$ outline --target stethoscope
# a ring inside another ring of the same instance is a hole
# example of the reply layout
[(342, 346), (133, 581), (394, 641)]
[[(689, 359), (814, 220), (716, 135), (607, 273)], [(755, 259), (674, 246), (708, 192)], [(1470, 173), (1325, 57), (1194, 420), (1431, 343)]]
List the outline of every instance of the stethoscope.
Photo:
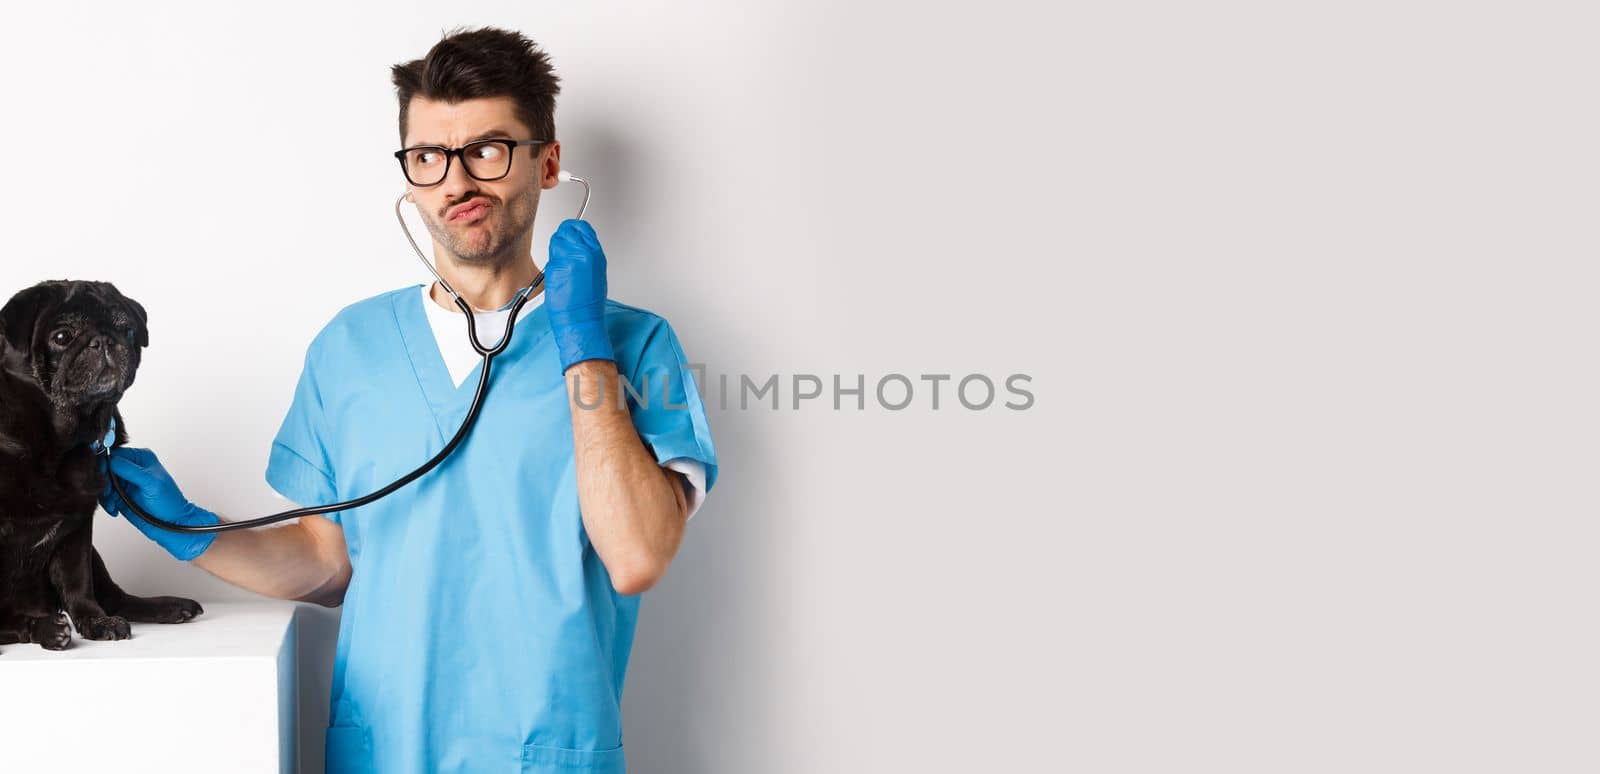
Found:
[[(422, 465), (380, 489), (361, 497), (327, 505), (302, 507), (252, 519), (208, 525), (183, 525), (157, 518), (147, 513), (125, 494), (117, 477), (109, 472), (110, 449), (115, 437), (114, 420), (104, 439), (91, 445), (95, 452), (107, 458), (107, 474), (114, 490), (127, 510), (152, 525), (174, 532), (208, 533), (255, 527), (299, 517), (341, 511), (366, 505), (390, 494), (433, 469), (452, 453), (465, 438), (477, 417), (487, 393), (492, 362), (509, 345), (520, 310), (543, 281), (542, 270), (529, 286), (521, 289), (512, 303), (502, 336), (494, 346), (486, 347), (478, 340), (473, 309), (453, 288), (426, 257), (413, 237), (404, 219), (401, 206), (411, 192), (407, 190), (395, 202), (395, 211), (402, 230), (417, 256), (450, 296), (465, 316), (471, 343), (482, 359), (482, 370), (469, 411), (458, 430), (439, 452)], [(586, 180), (561, 169), (557, 176), (561, 182), (574, 181), (584, 186), (584, 196), (575, 218), (582, 219), (590, 197), (590, 185)]]

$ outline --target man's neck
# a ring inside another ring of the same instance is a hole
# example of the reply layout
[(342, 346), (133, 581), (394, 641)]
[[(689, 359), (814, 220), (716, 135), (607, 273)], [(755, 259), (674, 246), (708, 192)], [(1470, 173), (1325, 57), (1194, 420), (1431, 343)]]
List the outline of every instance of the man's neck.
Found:
[[(442, 276), (475, 311), (497, 310), (512, 301), (520, 289), (530, 286), (539, 275), (530, 255), (508, 265), (482, 266), (464, 265), (449, 257), (439, 262), (437, 268)], [(429, 296), (435, 303), (449, 311), (459, 313), (459, 309), (446, 291), (436, 282), (430, 287)], [(534, 293), (542, 291), (542, 286), (534, 289)]]

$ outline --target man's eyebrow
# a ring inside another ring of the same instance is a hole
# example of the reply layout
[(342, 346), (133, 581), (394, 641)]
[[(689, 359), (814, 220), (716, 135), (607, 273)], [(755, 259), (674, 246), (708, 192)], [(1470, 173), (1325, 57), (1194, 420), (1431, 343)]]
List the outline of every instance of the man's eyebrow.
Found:
[[(510, 133), (501, 129), (492, 129), (467, 139), (463, 144), (485, 139), (498, 138), (513, 138)], [(412, 147), (427, 145), (428, 146), (438, 146), (442, 147), (445, 144), (438, 142), (428, 142), (424, 141), (415, 143)]]
[(497, 138), (512, 138), (509, 132), (499, 129), (493, 129), (468, 139), (467, 142), (471, 142), (484, 139)]

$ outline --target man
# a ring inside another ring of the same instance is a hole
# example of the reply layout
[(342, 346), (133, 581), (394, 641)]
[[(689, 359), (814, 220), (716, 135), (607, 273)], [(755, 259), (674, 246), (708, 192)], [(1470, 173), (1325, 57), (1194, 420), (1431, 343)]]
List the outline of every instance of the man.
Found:
[[(518, 292), (531, 288), (509, 346), (494, 362), (483, 411), (462, 446), (433, 471), (373, 504), (276, 528), (197, 534), (169, 532), (129, 519), (169, 551), (236, 585), (274, 597), (343, 606), (334, 670), (326, 753), (328, 772), (624, 771), (619, 703), (642, 591), (659, 581), (676, 552), (687, 520), (716, 479), (716, 459), (703, 408), (678, 340), (665, 319), (605, 298), (605, 255), (587, 222), (566, 219), (552, 237), (543, 279), (532, 258), (532, 228), (541, 190), (557, 186), (561, 152), (552, 121), (558, 80), (545, 54), (519, 33), (486, 28), (449, 33), (422, 58), (391, 69), (399, 100), (402, 170), (429, 230), (439, 273), (476, 309), (480, 340), (494, 344)], [(468, 410), (477, 381), (477, 355), (466, 340), (466, 318), (435, 282), (391, 291), (347, 306), (311, 342), (291, 406), (271, 450), (266, 479), (280, 494), (304, 506), (335, 502), (375, 491), (433, 456), (452, 436)], [(149, 450), (120, 448), (109, 463), (131, 497), (156, 517), (189, 524), (217, 524), (221, 517), (189, 502)], [(123, 505), (110, 492), (102, 501), (114, 516)]]

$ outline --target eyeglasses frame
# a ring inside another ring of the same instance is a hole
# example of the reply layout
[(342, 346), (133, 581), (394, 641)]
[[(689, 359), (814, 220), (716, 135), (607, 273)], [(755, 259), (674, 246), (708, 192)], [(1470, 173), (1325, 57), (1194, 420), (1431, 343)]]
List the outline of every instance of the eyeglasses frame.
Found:
[[(406, 178), (413, 186), (425, 188), (439, 185), (447, 179), (451, 164), (456, 157), (462, 157), (464, 172), (473, 179), (485, 182), (503, 179), (510, 174), (514, 160), (514, 152), (517, 147), (544, 144), (551, 141), (543, 139), (515, 140), (507, 138), (489, 138), (473, 141), (453, 149), (435, 145), (421, 145), (404, 148), (393, 153), (399, 163)], [(489, 178), (480, 177), (471, 172), (470, 167), (465, 160), (464, 152), (468, 148), (489, 143), (498, 143), (507, 147), (508, 159), (505, 172), (495, 177)], [(421, 149), (438, 150), (446, 155), (446, 165), (443, 173), (437, 181), (427, 184), (418, 183), (411, 178), (406, 163), (406, 154)]]

